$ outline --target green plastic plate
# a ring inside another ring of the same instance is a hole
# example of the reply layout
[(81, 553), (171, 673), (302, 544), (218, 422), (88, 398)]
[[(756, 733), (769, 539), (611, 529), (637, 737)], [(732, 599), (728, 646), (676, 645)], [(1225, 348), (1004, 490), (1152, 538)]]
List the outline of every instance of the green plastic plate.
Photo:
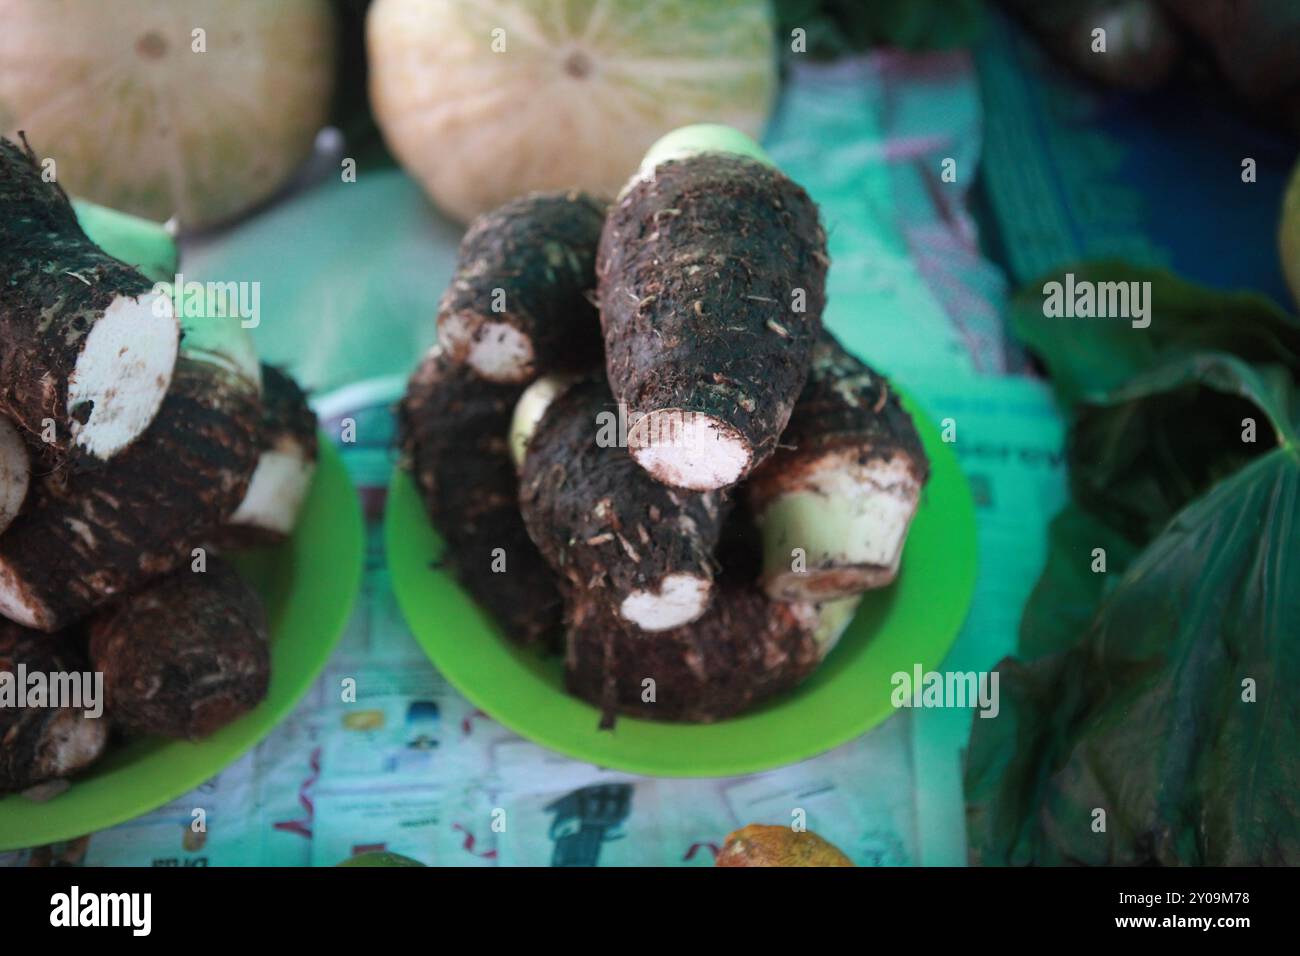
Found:
[(271, 680), (267, 697), (256, 709), (199, 743), (147, 740), (116, 748), (52, 800), (37, 803), (17, 794), (0, 798), (0, 850), (35, 846), (74, 838), (144, 814), (190, 791), (226, 767), (268, 734), (291, 710), (320, 673), (346, 623), (360, 584), (364, 554), (363, 520), (357, 494), (333, 445), (322, 435), (320, 459), (313, 485), (293, 538), (279, 547), (241, 555), (233, 562), (264, 599), (268, 613), (271, 642)]
[(435, 568), (443, 544), (429, 524), (414, 484), (404, 472), (396, 472), (389, 492), (385, 530), (389, 567), (397, 599), (415, 636), (437, 668), (477, 707), (520, 735), (562, 753), (604, 767), (651, 775), (686, 777), (723, 776), (760, 771), (805, 759), (844, 743), (883, 721), (892, 713), (893, 673), (938, 667), (957, 635), (973, 594), (977, 561), (975, 517), (971, 493), (950, 446), (943, 443), (930, 419), (907, 401), (932, 463), (932, 474), (906, 544), (900, 575), (891, 587), (866, 595), (849, 629), (818, 671), (801, 686), (744, 715), (713, 724), (688, 725), (620, 717), (612, 730), (599, 731), (597, 710), (564, 692), (561, 661), (517, 647), (506, 639), (449, 574)]

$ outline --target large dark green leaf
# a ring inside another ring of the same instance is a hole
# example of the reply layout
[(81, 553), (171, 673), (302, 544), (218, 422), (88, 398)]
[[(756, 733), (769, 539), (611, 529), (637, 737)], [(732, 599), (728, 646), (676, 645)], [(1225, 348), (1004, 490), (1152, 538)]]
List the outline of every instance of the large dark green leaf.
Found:
[[(1189, 505), (1129, 566), (1114, 589), (1104, 596), (1080, 644), (1026, 664), (1009, 660), (1000, 665), (1001, 709), (998, 718), (974, 720), (966, 779), (972, 859), (983, 863), (1194, 864), (1293, 863), (1300, 859), (1300, 698), (1293, 689), (1300, 685), (1300, 457), (1293, 446), (1276, 448)], [(1093, 832), (1097, 809), (1106, 811), (1106, 832)], [(1255, 682), (1255, 701), (1244, 700), (1246, 680)]]
[[(1300, 323), (1265, 296), (1249, 292), (1224, 293), (1190, 283), (1162, 270), (1137, 267), (1114, 261), (1081, 263), (1032, 283), (1014, 297), (1010, 317), (1014, 332), (1045, 362), (1059, 397), (1068, 407), (1086, 396), (1098, 396), (1128, 384), (1132, 377), (1178, 357), (1205, 351), (1229, 352), (1248, 362), (1276, 363), (1291, 369), (1300, 368)], [(1065, 282), (1066, 273), (1073, 273), (1076, 282), (1151, 282), (1151, 322), (1147, 328), (1137, 328), (1123, 318), (1078, 318), (1050, 317), (1044, 314), (1045, 287), (1048, 282)]]
[(1142, 545), (1154, 537), (1175, 513), (1216, 483), (1280, 443), (1295, 440), (1289, 422), (1294, 420), (1290, 379), (1285, 369), (1271, 365), (1251, 366), (1231, 354), (1215, 352), (1176, 355), (1097, 400), (1081, 402), (1066, 445), (1073, 496), (1084, 509), (1124, 532), (1128, 539)]
[[(966, 775), (971, 860), (1007, 864), (1234, 864), (1300, 862), (1300, 661), (1300, 397), (1295, 384), (1294, 319), (1247, 297), (1224, 297), (1176, 282), (1186, 308), (1164, 333), (1141, 341), (1141, 330), (1088, 320), (1065, 320), (1069, 344), (1048, 333), (1041, 315), (1022, 318), (1076, 414), (1068, 443), (1072, 484), (1077, 500), (1053, 522), (1047, 566), (1025, 609), (1019, 656), (999, 664), (1000, 713), (973, 721)], [(1195, 302), (1237, 309), (1205, 317), (1190, 307)], [(1106, 550), (1106, 574), (1093, 573), (1096, 548)], [(1255, 443), (1243, 440), (1243, 418), (1255, 421)], [(1094, 829), (1098, 810), (1105, 812), (1105, 831)]]
[(1067, 444), (1072, 489), (1079, 504), (1067, 506), (1051, 524), (1046, 567), (1026, 606), (1021, 626), (1020, 655), (1029, 659), (1073, 645), (1082, 634), (1108, 584), (1117, 580), (1139, 548), (1150, 542), (1174, 514), (1214, 484), (1283, 441), (1294, 440), (1288, 422), (1299, 416), (1287, 407), (1290, 380), (1284, 369), (1273, 366), (1257, 369), (1225, 353), (1204, 353), (1177, 357), (1139, 376), (1103, 397), (1079, 404)]
[(1123, 532), (1073, 505), (1068, 505), (1055, 518), (1050, 526), (1046, 566), (1027, 602), (1021, 623), (1018, 653), (1022, 658), (1030, 660), (1073, 646), (1085, 630), (1106, 590), (1118, 580), (1139, 549)]
[(969, 45), (977, 39), (985, 24), (982, 0), (784, 0), (776, 0), (778, 32), (782, 44), (788, 43), (793, 29), (804, 29), (807, 39), (807, 52), (815, 58), (830, 58), (879, 46), (894, 47), (913, 51), (946, 49)]

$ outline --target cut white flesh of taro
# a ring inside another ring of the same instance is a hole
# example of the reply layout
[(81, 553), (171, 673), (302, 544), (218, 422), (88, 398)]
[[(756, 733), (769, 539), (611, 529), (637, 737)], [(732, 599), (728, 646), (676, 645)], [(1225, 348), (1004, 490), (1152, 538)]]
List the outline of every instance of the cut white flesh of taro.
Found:
[(706, 491), (726, 487), (736, 482), (748, 468), (752, 455), (749, 444), (734, 427), (724, 421), (705, 414), (677, 409), (661, 409), (642, 415), (628, 431), (628, 448), (640, 466), (661, 483), (689, 490)]
[(533, 342), (515, 327), (505, 322), (491, 321), (479, 315), (461, 312), (449, 316), (439, 323), (439, 343), (449, 356), (468, 365), (481, 377), (490, 381), (503, 383), (522, 382), (529, 377), (534, 359)]
[(4, 559), (0, 559), (0, 615), (14, 622), (33, 629), (46, 630), (51, 617), (50, 609), (35, 597), (22, 579)]
[[(764, 585), (769, 595), (778, 600), (818, 600), (885, 586), (896, 577), (908, 528), (918, 506), (921, 487), (914, 477), (912, 463), (902, 455), (860, 463), (858, 449), (827, 453), (800, 476), (797, 484), (775, 497), (757, 519), (764, 537)], [(797, 569), (795, 549), (803, 549), (802, 569)]]
[(574, 384), (575, 377), (567, 374), (551, 373), (538, 378), (521, 394), (515, 406), (512, 416), (509, 439), (510, 453), (516, 469), (522, 468), (527, 446), (538, 424), (553, 400)]
[(51, 777), (61, 777), (76, 772), (96, 760), (103, 751), (107, 740), (108, 720), (87, 718), (82, 710), (64, 708), (60, 710), (53, 720), (46, 728), (44, 742), (40, 749), (39, 761)]
[(713, 585), (708, 579), (689, 574), (674, 573), (663, 577), (659, 591), (641, 590), (627, 595), (619, 606), (622, 617), (646, 631), (660, 631), (675, 628), (696, 620), (707, 609)]
[(121, 296), (113, 300), (92, 328), (68, 382), (68, 412), (71, 418), (70, 432), (75, 445), (95, 457), (107, 460), (133, 442), (152, 422), (170, 386), (179, 345), (179, 326), (169, 299), (152, 293), (136, 298)]
[(255, 470), (244, 498), (229, 520), (229, 524), (255, 527), (286, 535), (292, 534), (302, 505), (310, 488), (316, 464), (300, 452), (269, 450), (260, 454)]
[(25, 499), (30, 481), (30, 461), (26, 447), (19, 433), (10, 421), (0, 418), (0, 534), (5, 529), (17, 514)]
[(816, 622), (812, 630), (820, 658), (824, 659), (835, 647), (850, 624), (857, 609), (861, 602), (861, 594), (855, 594), (848, 597), (827, 601), (817, 606), (817, 615)]

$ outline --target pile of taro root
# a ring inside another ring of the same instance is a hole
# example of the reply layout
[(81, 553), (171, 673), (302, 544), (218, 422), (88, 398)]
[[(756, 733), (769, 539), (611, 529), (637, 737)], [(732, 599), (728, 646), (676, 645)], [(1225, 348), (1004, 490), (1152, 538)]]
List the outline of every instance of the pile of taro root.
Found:
[[(134, 266), (114, 258), (89, 240), (60, 186), (44, 179), (31, 149), (0, 138), (0, 793), (20, 791), (47, 797), (102, 755), (114, 740), (150, 736), (201, 739), (254, 707), (266, 694), (269, 678), (268, 624), (260, 599), (216, 552), (282, 541), (290, 534), (316, 465), (316, 419), (293, 380), (258, 363), (238, 320), (222, 319), (231, 347), (221, 348), (222, 334), (192, 335), (172, 303)], [(95, 675), (102, 675), (102, 699), (73, 701), (73, 680), (93, 696)]]
[(457, 270), (439, 305), (438, 342), (414, 372), (400, 409), (403, 454), (460, 583), (514, 640), (563, 654), (567, 689), (598, 707), (605, 728), (619, 715), (704, 723), (737, 714), (807, 678), (837, 643), (863, 592), (891, 583), (930, 467), (917, 434), (890, 383), (843, 349), (821, 324), (828, 259), (817, 209), (804, 190), (765, 161), (731, 153), (703, 151), (668, 159), (636, 177), (613, 206), (580, 193), (535, 193), (476, 219), (462, 242)]

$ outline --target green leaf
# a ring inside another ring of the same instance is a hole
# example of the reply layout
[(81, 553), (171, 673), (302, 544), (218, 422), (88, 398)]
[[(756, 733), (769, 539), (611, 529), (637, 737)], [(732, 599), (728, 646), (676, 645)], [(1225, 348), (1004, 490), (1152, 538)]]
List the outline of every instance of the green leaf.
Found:
[(1133, 378), (1128, 384), (1077, 407), (1077, 419), (1066, 440), (1072, 490), (1080, 506), (1125, 532), (1130, 540), (1142, 544), (1154, 537), (1174, 514), (1216, 483), (1275, 446), (1295, 444), (1295, 423), (1300, 417), (1295, 390), (1286, 369), (1272, 365), (1252, 366), (1228, 353), (1212, 352), (1185, 355), (1175, 352), (1172, 358)]
[(806, 30), (809, 53), (816, 58), (828, 58), (881, 46), (913, 50), (940, 50), (972, 45), (984, 28), (983, 0), (872, 0), (868, 3), (861, 0), (776, 0), (778, 35), (784, 45), (788, 42), (791, 30), (798, 28)]
[[(1047, 565), (1022, 618), (1020, 656), (999, 664), (1000, 709), (996, 718), (975, 718), (967, 758), (968, 822), (972, 861), (1009, 864), (1229, 864), (1293, 862), (1300, 857), (1300, 698), (1292, 692), (1300, 676), (1300, 398), (1293, 375), (1300, 338), (1293, 318), (1253, 296), (1225, 296), (1162, 279), (1151, 327), (1143, 331), (1108, 320), (1047, 320), (1020, 302), (1017, 325), (1059, 376), (1058, 391), (1076, 412), (1067, 449), (1075, 500), (1053, 523)], [(1144, 271), (1107, 266), (1103, 271), (1076, 266), (1076, 279), (1131, 281)], [(1106, 574), (1093, 574), (1094, 548), (1106, 550)]]
[(996, 718), (973, 717), (972, 732), (967, 751), (964, 782), (969, 859), (972, 865), (1026, 865), (1043, 861), (1042, 836), (1035, 825), (1045, 778), (1044, 763), (1053, 758), (1058, 732), (1050, 725), (1060, 674), (1068, 660), (1068, 654), (1054, 654), (1026, 666), (1012, 657), (1004, 659), (997, 667), (999, 708)]
[(983, 11), (981, 3), (971, 0), (877, 0), (868, 6), (873, 10), (880, 39), (886, 45), (912, 51), (942, 50), (971, 44), (980, 34), (983, 28)]
[[(1001, 712), (995, 719), (974, 718), (966, 778), (972, 859), (986, 863), (1190, 864), (1207, 865), (1276, 864), (1300, 859), (1300, 678), (1300, 454), (1281, 446), (1249, 464), (1185, 508), (1130, 565), (1115, 588), (1103, 598), (1080, 644), (1025, 665), (1009, 660), (1000, 665)], [(1093, 830), (1098, 809), (1105, 811), (1105, 832)], [(1255, 682), (1255, 701), (1244, 700), (1246, 680)]]
[[(1174, 358), (1204, 351), (1223, 351), (1249, 362), (1277, 363), (1293, 369), (1300, 367), (1300, 322), (1264, 296), (1251, 292), (1222, 292), (1190, 283), (1160, 269), (1135, 267), (1115, 260), (1079, 263), (1024, 287), (1013, 299), (1010, 320), (1017, 335), (1046, 364), (1061, 402), (1067, 405), (1117, 389), (1134, 377)], [(1044, 314), (1047, 282), (1065, 283), (1067, 273), (1073, 274), (1076, 287), (1082, 282), (1150, 282), (1150, 326), (1137, 329), (1125, 318), (1082, 318), (1050, 317)]]
[(1139, 549), (1121, 530), (1110, 526), (1074, 505), (1067, 505), (1054, 519), (1049, 530), (1048, 554), (1044, 570), (1029, 598), (1021, 622), (1018, 655), (1031, 660), (1073, 645), (1086, 628), (1108, 587), (1116, 582)]

